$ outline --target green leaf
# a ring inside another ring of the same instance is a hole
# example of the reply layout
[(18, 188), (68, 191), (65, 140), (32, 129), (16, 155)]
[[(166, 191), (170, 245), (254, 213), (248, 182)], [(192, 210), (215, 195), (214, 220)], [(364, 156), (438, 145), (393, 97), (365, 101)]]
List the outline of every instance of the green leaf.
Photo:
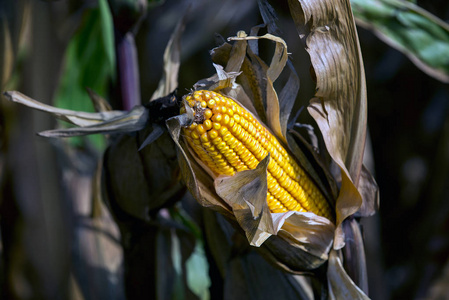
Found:
[(210, 299), (209, 288), (211, 284), (209, 276), (209, 265), (205, 254), (203, 236), (201, 229), (192, 217), (190, 217), (188, 213), (179, 206), (175, 209), (171, 209), (170, 212), (173, 219), (186, 227), (190, 233), (195, 237), (195, 245), (191, 254), (185, 262), (186, 278), (187, 285), (190, 290), (202, 300), (206, 300)]
[(203, 245), (197, 240), (194, 251), (190, 257), (186, 262), (187, 282), (189, 289), (197, 295), (201, 300), (205, 300), (210, 299), (209, 288), (211, 284), (208, 272), (209, 268)]
[(449, 25), (428, 12), (409, 1), (389, 0), (351, 0), (353, 12), (359, 25), (371, 30), (384, 42), (402, 52), (406, 55), (423, 71), (429, 75), (443, 82), (449, 82), (449, 35)]
[[(65, 54), (65, 62), (58, 89), (56, 93), (54, 102), (55, 106), (73, 110), (90, 112), (94, 111), (93, 105), (86, 90), (87, 86), (103, 97), (106, 97), (108, 85), (115, 76), (115, 55), (113, 37), (113, 30), (112, 17), (106, 0), (98, 0), (98, 7), (90, 10), (86, 12), (80, 27), (70, 41)], [(91, 136), (91, 141), (101, 150), (104, 146), (104, 137), (99, 135)], [(83, 141), (79, 139), (74, 141), (75, 144), (79, 144)]]

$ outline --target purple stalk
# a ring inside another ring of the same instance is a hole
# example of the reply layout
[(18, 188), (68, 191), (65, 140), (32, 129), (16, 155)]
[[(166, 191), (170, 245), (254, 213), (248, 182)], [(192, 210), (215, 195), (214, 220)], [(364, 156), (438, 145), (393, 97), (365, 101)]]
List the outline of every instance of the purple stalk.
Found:
[(137, 53), (134, 36), (131, 32), (127, 32), (124, 36), (120, 34), (116, 34), (116, 45), (117, 65), (119, 89), (121, 96), (122, 109), (126, 110), (130, 110), (135, 106), (141, 104), (140, 86)]

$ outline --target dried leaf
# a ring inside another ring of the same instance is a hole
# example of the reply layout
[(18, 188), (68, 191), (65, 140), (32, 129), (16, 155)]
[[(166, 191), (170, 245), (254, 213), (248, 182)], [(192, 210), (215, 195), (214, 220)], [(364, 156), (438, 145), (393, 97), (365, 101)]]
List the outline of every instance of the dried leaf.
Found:
[[(252, 69), (256, 70), (261, 74), (256, 85), (267, 91), (261, 92), (262, 102), (267, 109), (262, 113), (258, 111), (260, 116), (266, 116), (266, 123), (273, 131), (276, 136), (286, 144), (286, 141), (288, 120), (296, 98), (299, 87), (299, 79), (292, 65), (288, 60), (287, 46), (281, 38), (269, 34), (258, 38), (264, 38), (272, 40), (276, 43), (276, 47), (269, 68), (265, 67), (265, 64), (253, 53), (248, 48), (248, 56), (251, 57)], [(290, 74), (287, 82), (280, 93), (279, 98), (274, 88), (273, 83), (278, 77), (287, 63)], [(256, 37), (249, 37), (249, 41)], [(257, 97), (255, 99), (256, 103), (259, 101)], [(257, 65), (263, 66), (258, 68)]]
[(348, 275), (344, 269), (340, 258), (338, 255), (338, 251), (332, 249), (329, 256), (329, 263), (327, 273), (329, 293), (329, 299), (364, 299), (369, 300), (368, 296), (356, 285)]
[(33, 99), (17, 91), (8, 91), (3, 94), (7, 99), (13, 102), (19, 103), (34, 109), (49, 113), (62, 120), (78, 126), (89, 126), (98, 124), (106, 120), (114, 118), (123, 114), (123, 112), (119, 111), (104, 112), (98, 113), (82, 112), (58, 108), (48, 105)]
[[(327, 199), (331, 201), (333, 207), (338, 194), (338, 189), (334, 179), (328, 168), (320, 158), (314, 148), (309, 144), (305, 140), (298, 132), (291, 130), (291, 135), (287, 136), (289, 147), (295, 156), (301, 163), (301, 165), (319, 187)], [(308, 159), (311, 155), (314, 159)], [(321, 180), (324, 176), (325, 180)]]
[[(227, 72), (239, 72), (241, 69), (243, 63), (246, 56), (247, 42), (246, 40), (242, 40), (235, 42), (232, 47), (232, 49), (227, 60), (227, 62), (225, 70)], [(245, 32), (240, 30), (237, 34), (238, 37), (245, 37), (247, 36)]]
[(255, 170), (248, 170), (236, 173), (234, 176), (220, 176), (215, 179), (215, 188), (217, 193), (232, 209), (235, 217), (245, 233), (251, 245), (258, 247), (272, 234), (277, 234), (274, 230), (270, 212), (267, 203), (267, 168), (269, 160), (269, 155), (258, 164)]
[[(248, 64), (248, 60), (246, 56), (248, 44), (246, 40), (242, 40), (234, 43), (232, 49), (227, 57), (226, 70), (228, 72), (234, 72), (239, 74), (238, 78), (239, 82), (244, 81), (248, 83), (247, 74), (241, 74), (244, 72), (239, 72), (242, 68), (244, 63)], [(251, 112), (255, 115), (257, 115), (256, 107), (255, 109), (253, 102), (247, 94), (242, 86), (238, 84), (234, 84), (233, 89), (226, 89), (229, 96), (235, 99), (239, 99), (239, 103), (241, 104)], [(238, 31), (237, 36), (241, 37), (245, 37), (246, 33), (243, 31)], [(212, 54), (212, 60), (217, 59)], [(229, 45), (230, 44), (225, 44), (222, 46)], [(248, 85), (250, 84), (246, 83)]]
[(243, 36), (231, 37), (227, 40), (251, 40), (266, 39), (274, 41), (276, 43), (276, 47), (267, 73), (269, 79), (273, 82), (276, 80), (284, 68), (288, 58), (287, 46), (284, 40), (278, 37), (271, 34), (266, 34), (262, 36)]
[[(297, 246), (295, 240), (289, 240), (289, 236), (281, 232), (277, 235), (273, 235), (265, 241), (257, 251), (272, 264), (287, 272), (295, 274), (307, 274), (307, 271), (311, 271), (316, 269), (325, 263), (328, 259), (327, 255), (319, 256), (314, 255), (300, 247)], [(329, 244), (330, 245), (332, 244), (331, 240)]]
[(183, 178), (187, 187), (196, 200), (204, 207), (209, 207), (227, 216), (232, 216), (231, 210), (215, 193), (215, 191), (212, 178), (206, 173), (204, 168), (200, 167), (195, 159), (187, 149), (187, 147), (184, 142), (180, 139), (181, 127), (191, 123), (191, 119), (185, 114), (168, 119), (166, 122), (167, 127), (170, 134), (177, 147), (178, 154), (178, 158)]
[(139, 131), (146, 126), (148, 119), (148, 110), (142, 106), (136, 106), (130, 111), (107, 111), (96, 113), (81, 112), (63, 109), (58, 108), (44, 104), (26, 96), (19, 92), (15, 91), (10, 91), (4, 93), (8, 100), (22, 104), (35, 109), (49, 113), (60, 119), (71, 123), (78, 126), (73, 128), (55, 130), (51, 130), (40, 132), (39, 135), (46, 137), (68, 137), (86, 135), (98, 133), (118, 133)]
[(284, 214), (273, 214), (273, 220), (275, 227), (283, 234), (296, 241), (295, 246), (300, 248), (307, 252), (324, 260), (327, 259), (327, 254), (331, 247), (334, 229), (334, 225), (327, 219), (308, 212), (304, 213), (290, 211)]
[(367, 168), (363, 164), (361, 175), (359, 182), (358, 189), (361, 194), (363, 201), (362, 205), (359, 210), (356, 214), (356, 216), (364, 217), (368, 217), (374, 215), (378, 211), (379, 207), (379, 198), (380, 198), (378, 186), (374, 178), (370, 173)]
[(227, 88), (236, 86), (235, 82), (236, 78), (241, 73), (237, 72), (226, 72), (221, 65), (213, 64), (216, 71), (216, 74), (206, 79), (201, 80), (194, 84), (194, 89), (197, 90), (204, 89), (216, 91)]
[[(281, 39), (270, 34), (258, 37), (256, 36), (247, 36), (244, 32), (240, 31), (237, 36), (228, 39), (237, 41), (233, 46), (230, 54), (224, 55), (220, 59), (227, 61), (227, 71), (239, 71), (238, 67), (242, 67), (243, 73), (238, 79), (247, 90), (251, 92), (252, 101), (248, 101), (241, 95), (237, 95), (231, 90), (228, 94), (239, 101), (254, 114), (256, 110), (260, 119), (268, 124), (270, 128), (275, 128), (274, 131), (282, 141), (286, 142), (286, 136), (288, 120), (299, 88), (299, 79), (290, 62), (288, 64), (291, 73), (288, 80), (281, 92), (279, 100), (273, 86), (273, 81), (277, 78), (284, 68), (288, 58), (287, 48), (285, 42)], [(276, 42), (276, 48), (269, 67), (253, 52), (247, 46), (247, 41), (257, 41), (262, 38), (268, 39)], [(217, 55), (223, 46), (215, 49), (212, 54), (214, 58), (218, 60)], [(245, 50), (248, 57), (244, 59)], [(269, 11), (265, 14), (269, 15)], [(257, 109), (254, 109), (254, 104)]]
[(159, 98), (163, 97), (168, 94), (175, 90), (178, 86), (178, 76), (180, 64), (181, 41), (181, 37), (184, 30), (185, 24), (185, 19), (187, 15), (187, 11), (179, 21), (166, 47), (164, 54), (164, 67), (162, 77), (159, 83), (157, 90), (153, 94), (150, 101)]
[(112, 108), (108, 101), (102, 97), (95, 92), (90, 88), (86, 88), (86, 89), (93, 104), (96, 112), (99, 112), (112, 111)]
[[(366, 118), (367, 112), (366, 89), (363, 65), (358, 39), (348, 0), (312, 2), (298, 0), (289, 0), (290, 9), (298, 31), (305, 44), (310, 56), (317, 80), (317, 84), (315, 97), (310, 102), (308, 110), (317, 123), (322, 133), (328, 151), (332, 158), (340, 166), (342, 177), (342, 183), (339, 197), (336, 205), (338, 226), (346, 217), (355, 213), (362, 204), (362, 199), (357, 187), (361, 173), (366, 133)], [(344, 244), (341, 228), (338, 227), (334, 247), (339, 250)]]
[(279, 120), (280, 118), (280, 124), (283, 136), (287, 136), (287, 133), (290, 115), (291, 113), (300, 87), (299, 78), (290, 60), (288, 60), (287, 63), (290, 73), (288, 81), (282, 89), (279, 95), (280, 113)]
[(165, 132), (165, 128), (157, 124), (154, 124), (153, 127), (153, 131), (146, 137), (144, 141), (140, 146), (138, 150), (139, 151), (140, 151), (145, 147), (150, 144), (154, 142)]
[(243, 73), (239, 78), (239, 82), (242, 86), (249, 97), (251, 99), (256, 112), (262, 122), (267, 123), (267, 115), (266, 111), (267, 103), (267, 87), (268, 83), (266, 79), (268, 67), (263, 60), (262, 60), (255, 54), (247, 48), (247, 55), (242, 65), (242, 69)]
[[(261, 162), (256, 169), (239, 172), (230, 177), (217, 177), (206, 167), (189, 147), (180, 138), (181, 126), (190, 124), (191, 119), (185, 114), (167, 120), (167, 127), (178, 148), (178, 158), (186, 185), (200, 204), (218, 211), (226, 216), (240, 228), (244, 230), (250, 244), (263, 247), (259, 248), (262, 254), (285, 270), (295, 272), (314, 269), (326, 261), (328, 252), (331, 246), (335, 227), (329, 220), (311, 213), (290, 212), (278, 214), (269, 213), (266, 198), (266, 165), (268, 158)], [(212, 180), (215, 176), (215, 188)]]
[(97, 124), (89, 126), (55, 130), (51, 130), (40, 132), (39, 135), (45, 137), (69, 137), (86, 135), (100, 133), (104, 134), (115, 133), (133, 132), (141, 130), (147, 125), (148, 117), (148, 110), (142, 106), (136, 106), (130, 111), (124, 111), (121, 115)]
[[(265, 25), (267, 28), (269, 33), (275, 35), (280, 36), (280, 31), (276, 24), (276, 22), (278, 19), (275, 12), (273, 8), (268, 2), (267, 0), (259, 0), (258, 2), (259, 10)], [(251, 34), (254, 35), (256, 34)]]
[(277, 94), (273, 87), (273, 83), (278, 77), (284, 68), (288, 58), (287, 47), (285, 41), (280, 38), (270, 34), (266, 34), (262, 36), (245, 36), (247, 37), (240, 36), (227, 38), (230, 40), (251, 40), (266, 39), (274, 41), (276, 45), (272, 59), (264, 77), (267, 82), (266, 93), (266, 110), (266, 122), (276, 136), (286, 143), (286, 123), (283, 132), (280, 120), (280, 106)]

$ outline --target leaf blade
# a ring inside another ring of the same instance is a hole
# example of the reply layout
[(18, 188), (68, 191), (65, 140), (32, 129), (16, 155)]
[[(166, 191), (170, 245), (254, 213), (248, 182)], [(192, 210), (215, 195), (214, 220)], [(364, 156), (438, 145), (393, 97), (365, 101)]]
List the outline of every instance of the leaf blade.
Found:
[(387, 44), (405, 54), (416, 66), (429, 75), (445, 83), (449, 83), (449, 60), (446, 55), (449, 51), (449, 25), (413, 3), (405, 1), (387, 0), (362, 0), (351, 0), (354, 14), (356, 18), (357, 24), (371, 31)]
[(342, 186), (337, 202), (337, 229), (334, 247), (338, 249), (344, 246), (342, 231), (339, 225), (348, 216), (355, 213), (362, 204), (362, 198), (356, 187), (361, 173), (366, 134), (367, 111), (366, 88), (365, 77), (359, 43), (351, 10), (349, 0), (330, 1), (326, 0), (316, 2), (289, 0), (290, 9), (301, 39), (302, 39), (310, 56), (317, 80), (316, 92), (315, 97), (310, 102), (308, 110), (317, 123), (323, 135), (326, 147), (333, 160), (339, 165), (342, 176)]

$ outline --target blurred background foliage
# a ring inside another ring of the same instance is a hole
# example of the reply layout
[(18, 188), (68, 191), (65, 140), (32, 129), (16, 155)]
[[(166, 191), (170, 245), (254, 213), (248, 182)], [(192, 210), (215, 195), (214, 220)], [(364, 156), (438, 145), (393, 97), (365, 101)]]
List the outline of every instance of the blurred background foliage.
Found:
[[(183, 196), (182, 206), (171, 203), (155, 213), (150, 222), (115, 213), (115, 221), (100, 198), (96, 183), (99, 179), (97, 170), (106, 144), (103, 137), (62, 140), (47, 140), (35, 136), (36, 132), (61, 126), (48, 116), (1, 100), (0, 105), (0, 199), (1, 253), (0, 274), (2, 299), (121, 299), (142, 291), (150, 298), (207, 299), (223, 295), (223, 283), (219, 283), (219, 267), (210, 264), (211, 253), (205, 243), (213, 243), (212, 234), (200, 226), (209, 218), (188, 195)], [(449, 37), (448, 33), (449, 5), (446, 1), (352, 0), (367, 77), (369, 134), (367, 162), (374, 174), (381, 190), (381, 206), (378, 214), (363, 221), (371, 299), (449, 298), (449, 200), (449, 86)], [(178, 21), (187, 10), (186, 26), (182, 37), (181, 64), (178, 93), (185, 94), (195, 82), (214, 73), (209, 52), (223, 37), (234, 36), (239, 29), (249, 32), (252, 27), (262, 23), (256, 1), (180, 1), (94, 0), (72, 1), (9, 0), (0, 2), (0, 90), (18, 90), (31, 97), (46, 103), (76, 110), (94, 111), (86, 87), (108, 100), (114, 109), (122, 109), (150, 99), (162, 74), (164, 49)], [(301, 81), (297, 106), (305, 106), (315, 91), (309, 72), (310, 62), (298, 38), (285, 1), (271, 1), (279, 17), (278, 22)], [(251, 270), (251, 265), (266, 263), (247, 250), (230, 249), (246, 259), (232, 262), (230, 269)], [(126, 265), (131, 255), (142, 267), (134, 273)], [(234, 278), (225, 280), (225, 288), (234, 287), (240, 283)], [(130, 239), (131, 248), (121, 248), (120, 239)], [(311, 123), (311, 119), (302, 113), (300, 122)], [(241, 294), (248, 297), (250, 288), (240, 288)], [(283, 280), (287, 287), (290, 283), (275, 271), (270, 271)]]

